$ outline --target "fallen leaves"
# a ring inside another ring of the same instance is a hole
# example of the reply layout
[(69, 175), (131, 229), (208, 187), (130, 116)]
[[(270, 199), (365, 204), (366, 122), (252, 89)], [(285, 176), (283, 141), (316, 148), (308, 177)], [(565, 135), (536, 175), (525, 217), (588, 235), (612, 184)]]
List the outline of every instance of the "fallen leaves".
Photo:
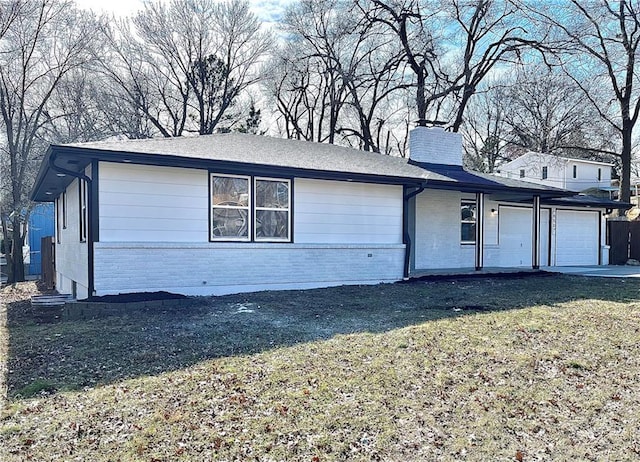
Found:
[[(458, 456), (470, 460), (551, 460), (565, 457), (580, 461), (604, 453), (617, 460), (631, 459), (640, 442), (639, 429), (640, 399), (634, 391), (640, 379), (640, 341), (637, 325), (640, 304), (627, 305), (626, 301), (638, 295), (609, 280), (594, 288), (589, 301), (574, 297), (572, 290), (583, 290), (583, 282), (561, 277), (555, 285), (548, 279), (534, 281), (500, 281), (490, 284), (466, 280), (460, 300), (450, 284), (398, 285), (288, 293), (254, 294), (256, 301), (221, 298), (181, 316), (148, 313), (146, 318), (124, 317), (91, 322), (48, 325), (46, 335), (39, 325), (15, 323), (12, 328), (13, 347), (25, 346), (33, 357), (19, 357), (24, 363), (13, 363), (19, 378), (56, 377), (56, 383), (67, 384), (77, 377), (100, 386), (13, 402), (0, 418), (0, 446), (9, 450), (8, 462), (28, 457), (35, 459), (254, 460), (450, 460)], [(429, 309), (428, 305), (526, 307), (492, 311), (453, 313), (451, 309)], [(238, 316), (236, 303), (254, 303), (261, 308)], [(229, 304), (229, 321), (225, 321), (224, 303)]]

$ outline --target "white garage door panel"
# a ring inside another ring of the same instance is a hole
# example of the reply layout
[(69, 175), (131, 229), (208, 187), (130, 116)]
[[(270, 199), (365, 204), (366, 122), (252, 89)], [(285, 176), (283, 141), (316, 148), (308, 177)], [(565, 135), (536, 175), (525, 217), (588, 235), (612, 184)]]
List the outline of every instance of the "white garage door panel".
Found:
[(556, 266), (571, 266), (594, 265), (598, 265), (599, 241), (599, 214), (596, 212), (558, 210), (556, 218)]
[[(499, 228), (500, 266), (505, 267), (532, 266), (532, 210), (524, 208), (504, 207), (500, 207), (499, 212)], [(541, 210), (540, 237), (540, 253), (541, 265), (547, 265), (549, 242), (548, 238), (549, 220), (549, 210)]]

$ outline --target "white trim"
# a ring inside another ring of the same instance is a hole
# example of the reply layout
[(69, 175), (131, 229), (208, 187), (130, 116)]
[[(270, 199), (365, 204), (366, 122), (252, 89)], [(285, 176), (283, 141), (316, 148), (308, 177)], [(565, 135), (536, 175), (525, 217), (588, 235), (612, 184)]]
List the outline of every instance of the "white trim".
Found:
[[(212, 241), (227, 241), (250, 242), (252, 234), (252, 196), (251, 191), (252, 185), (251, 176), (210, 173), (209, 176), (210, 186), (209, 190), (210, 200), (210, 205), (209, 236)], [(215, 205), (213, 201), (214, 193), (214, 177), (221, 178), (232, 178), (245, 179), (247, 182), (247, 206)], [(247, 214), (247, 237), (222, 236), (216, 236), (213, 234), (214, 226), (214, 209), (246, 210)]]
[[(291, 192), (291, 179), (284, 178), (264, 177), (255, 176), (253, 179), (253, 202), (254, 206), (252, 212), (253, 221), (256, 221), (257, 211), (272, 211), (287, 212), (287, 234), (286, 238), (266, 237), (257, 237), (257, 226), (253, 226), (253, 240), (256, 242), (291, 242), (292, 238), (291, 232), (292, 214), (292, 206), (291, 201), (292, 197)], [(266, 181), (282, 183), (286, 183), (288, 196), (287, 199), (287, 208), (262, 207), (258, 207), (256, 198), (257, 190), (256, 183), (259, 181)]]
[(460, 245), (476, 245), (475, 232), (474, 235), (474, 240), (462, 240), (462, 225), (465, 223), (469, 223), (474, 224), (478, 226), (477, 206), (477, 202), (475, 198), (473, 199), (468, 199), (462, 198), (460, 201), (460, 213), (462, 208), (465, 204), (474, 206), (476, 217), (472, 220), (463, 220), (460, 215)]

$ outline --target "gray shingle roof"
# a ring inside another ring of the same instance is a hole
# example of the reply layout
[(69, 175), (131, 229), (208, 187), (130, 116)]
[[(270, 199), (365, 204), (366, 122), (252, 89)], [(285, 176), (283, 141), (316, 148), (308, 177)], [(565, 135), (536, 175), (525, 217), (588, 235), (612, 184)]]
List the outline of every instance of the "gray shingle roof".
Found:
[(287, 168), (384, 176), (421, 180), (428, 179), (428, 173), (416, 166), (409, 164), (406, 159), (329, 144), (237, 133), (227, 133), (186, 137), (143, 139), (139, 140), (105, 141), (66, 145), (94, 150), (183, 157), (195, 159), (235, 162)]
[(56, 159), (56, 165), (70, 170), (79, 171), (94, 159), (121, 162), (129, 161), (150, 164), (184, 166), (199, 168), (242, 169), (260, 174), (261, 170), (274, 169), (291, 172), (293, 176), (342, 179), (383, 183), (424, 185), (428, 188), (441, 188), (468, 191), (505, 191), (522, 195), (542, 193), (548, 197), (568, 195), (566, 191), (542, 185), (464, 170), (460, 167), (434, 164), (416, 164), (403, 158), (362, 151), (336, 145), (247, 134), (230, 133), (187, 137), (142, 139), (138, 140), (114, 140), (51, 146), (43, 162), (32, 193), (32, 199), (42, 201), (51, 200), (72, 178), (66, 177), (60, 178), (49, 166), (49, 159)]

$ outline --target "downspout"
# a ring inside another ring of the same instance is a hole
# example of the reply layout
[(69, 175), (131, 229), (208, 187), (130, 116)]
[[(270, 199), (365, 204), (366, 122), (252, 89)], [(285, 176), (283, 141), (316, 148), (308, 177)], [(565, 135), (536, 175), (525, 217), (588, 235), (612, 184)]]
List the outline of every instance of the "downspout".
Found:
[(91, 218), (93, 214), (92, 179), (82, 172), (75, 172), (56, 165), (55, 163), (57, 152), (53, 151), (48, 162), (49, 167), (53, 171), (74, 177), (84, 181), (87, 183), (87, 217), (86, 221), (87, 231), (87, 245), (88, 296), (90, 297), (94, 295), (94, 232)]
[[(409, 274), (410, 258), (412, 247), (411, 239), (409, 229), (409, 218), (408, 214), (409, 210), (409, 200), (421, 193), (425, 188), (426, 183), (422, 183), (417, 189), (407, 194), (404, 194), (403, 207), (403, 242), (405, 246), (405, 255), (404, 264), (403, 279), (406, 280), (409, 278)], [(405, 192), (407, 188), (405, 185)]]
[(478, 271), (482, 270), (484, 263), (484, 201), (485, 201), (483, 192), (476, 192), (476, 222), (475, 237), (476, 241), (475, 246), (475, 270)]

